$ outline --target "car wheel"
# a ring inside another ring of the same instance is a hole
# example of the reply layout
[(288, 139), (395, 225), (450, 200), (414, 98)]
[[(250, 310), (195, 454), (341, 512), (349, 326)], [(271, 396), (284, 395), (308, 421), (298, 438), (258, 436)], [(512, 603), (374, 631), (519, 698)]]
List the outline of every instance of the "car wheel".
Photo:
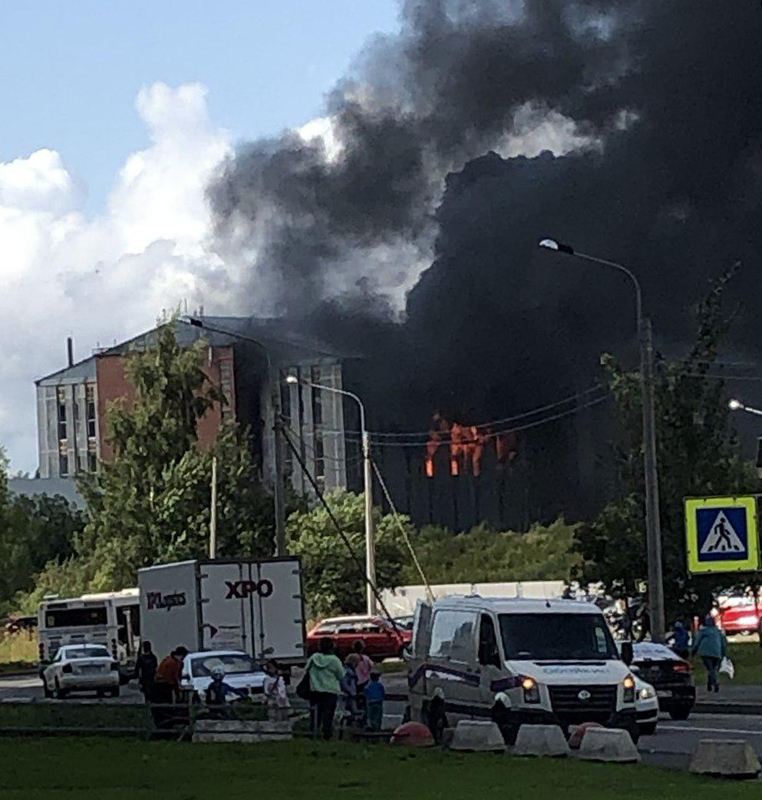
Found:
[(674, 708), (669, 711), (669, 714), (672, 719), (678, 721), (683, 721), (688, 719), (692, 708), (679, 708)]
[(641, 735), (648, 736), (655, 734), (657, 729), (657, 722), (650, 722), (652, 723), (639, 724), (638, 727)]
[(68, 695), (67, 691), (61, 688), (58, 678), (55, 678), (55, 698), (61, 700), (65, 699)]
[(120, 696), (120, 687), (118, 686), (116, 687), (115, 687), (110, 690), (109, 694), (112, 698), (116, 698)]
[(44, 698), (49, 699), (53, 697), (53, 693), (49, 687), (46, 679), (43, 676), (43, 686)]

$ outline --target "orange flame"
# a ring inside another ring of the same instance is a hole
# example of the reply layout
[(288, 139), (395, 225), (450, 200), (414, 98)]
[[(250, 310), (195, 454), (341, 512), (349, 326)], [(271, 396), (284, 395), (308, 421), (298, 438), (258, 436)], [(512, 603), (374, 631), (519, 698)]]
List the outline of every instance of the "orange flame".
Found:
[(499, 462), (512, 461), (516, 456), (516, 435), (512, 432), (493, 435), (487, 426), (466, 426), (456, 422), (451, 423), (436, 412), (433, 418), (432, 429), (426, 446), (425, 465), (425, 473), (428, 478), (433, 478), (435, 474), (435, 456), (440, 446), (446, 446), (444, 439), (449, 437), (449, 450), (450, 474), (455, 477), (465, 474), (470, 470), (472, 475), (477, 476), (481, 474), (482, 460), (488, 443), (494, 440), (497, 457)]

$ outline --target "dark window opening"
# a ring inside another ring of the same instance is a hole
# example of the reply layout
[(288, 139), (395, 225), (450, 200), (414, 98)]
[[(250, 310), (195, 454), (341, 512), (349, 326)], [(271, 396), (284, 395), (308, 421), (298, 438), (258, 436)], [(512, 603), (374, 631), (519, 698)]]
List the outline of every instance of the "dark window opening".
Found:
[(501, 614), (499, 618), (502, 641), (506, 659), (529, 660), (598, 660), (619, 659), (619, 654), (602, 615), (596, 614), (561, 613), (541, 614)]
[(47, 628), (79, 627), (97, 625), (107, 625), (107, 611), (105, 606), (97, 606), (95, 607), (84, 607), (64, 609), (54, 609), (48, 608), (45, 613), (45, 624)]
[(492, 665), (490, 666), (501, 667), (499, 649), (494, 623), (491, 617), (487, 615), (482, 615), (480, 622), (479, 657), (479, 663), (482, 665)]

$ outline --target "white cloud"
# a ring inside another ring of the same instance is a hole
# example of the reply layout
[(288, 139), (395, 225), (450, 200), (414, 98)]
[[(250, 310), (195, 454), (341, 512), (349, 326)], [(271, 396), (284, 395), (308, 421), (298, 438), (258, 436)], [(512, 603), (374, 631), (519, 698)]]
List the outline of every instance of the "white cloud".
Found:
[(87, 357), (93, 347), (131, 336), (151, 327), (161, 310), (175, 308), (181, 303), (214, 305), (217, 280), (223, 265), (205, 249), (210, 235), (210, 213), (205, 200), (204, 189), (220, 160), (231, 151), (228, 133), (211, 125), (206, 111), (206, 89), (194, 83), (174, 89), (159, 83), (141, 90), (136, 106), (152, 141), (147, 149), (129, 156), (115, 181), (105, 213), (92, 217), (82, 213), (83, 195), (60, 154), (50, 149), (38, 150), (27, 157), (0, 164), (0, 312), (5, 334), (0, 341), (0, 440), (12, 459), (12, 469), (34, 470), (37, 466), (34, 379), (65, 366), (65, 338), (74, 336), (77, 359)]

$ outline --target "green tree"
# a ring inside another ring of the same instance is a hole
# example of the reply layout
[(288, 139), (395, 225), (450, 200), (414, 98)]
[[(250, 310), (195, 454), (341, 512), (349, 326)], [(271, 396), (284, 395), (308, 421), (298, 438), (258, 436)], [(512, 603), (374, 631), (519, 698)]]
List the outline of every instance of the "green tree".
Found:
[[(683, 509), (684, 497), (759, 492), (759, 481), (751, 465), (740, 457), (735, 436), (730, 426), (723, 382), (711, 376), (710, 372), (717, 359), (719, 344), (730, 323), (722, 308), (724, 290), (733, 273), (728, 273), (719, 280), (696, 310), (697, 326), (695, 342), (685, 359), (669, 362), (660, 358), (655, 369), (657, 433), (665, 600), (669, 620), (709, 610), (713, 591), (738, 579), (691, 577), (687, 572)], [(644, 509), (645, 505), (640, 375), (625, 372), (611, 356), (603, 356), (622, 429), (622, 440), (617, 450), (619, 469), (619, 497), (607, 506), (596, 521), (579, 526), (575, 545), (584, 562), (578, 574), (585, 581), (603, 583), (613, 594), (634, 594), (647, 576)]]
[[(547, 527), (536, 525), (527, 533), (495, 531), (484, 524), (464, 533), (456, 534), (441, 528), (429, 526), (414, 536), (414, 546), (423, 570), (430, 583), (463, 583), (550, 580), (570, 580), (574, 566), (582, 560), (573, 550), (575, 527), (559, 519)], [(402, 584), (419, 584), (421, 579), (413, 564), (406, 561), (402, 577)]]
[[(364, 607), (365, 589), (364, 572), (352, 558), (345, 544), (324, 507), (320, 505), (310, 510), (297, 511), (288, 516), (287, 533), (290, 552), (302, 558), (305, 590), (309, 614), (315, 617), (322, 617), (337, 613), (361, 612)], [(377, 582), (380, 589), (399, 586), (405, 555), (403, 538), (393, 515), (383, 515), (379, 508), (374, 508)], [(344, 491), (328, 494), (326, 499), (357, 556), (365, 564), (364, 500), (362, 496)], [(410, 536), (413, 532), (407, 518), (400, 517)]]
[(87, 589), (95, 591), (116, 589), (135, 584), (138, 569), (151, 564), (202, 556), (208, 551), (212, 457), (218, 460), (218, 555), (262, 557), (272, 554), (273, 526), (272, 502), (261, 487), (249, 437), (239, 426), (229, 423), (209, 451), (198, 446), (198, 422), (217, 403), (226, 402), (218, 388), (211, 385), (203, 369), (204, 343), (183, 350), (176, 341), (172, 323), (160, 329), (156, 347), (127, 356), (127, 375), (136, 388), (132, 406), (118, 402), (109, 409), (108, 418), (113, 459), (79, 482), (87, 503), (87, 525), (76, 541), (76, 555), (63, 565), (53, 564), (40, 577), (40, 585), (59, 592), (59, 585), (67, 586), (67, 593)]

